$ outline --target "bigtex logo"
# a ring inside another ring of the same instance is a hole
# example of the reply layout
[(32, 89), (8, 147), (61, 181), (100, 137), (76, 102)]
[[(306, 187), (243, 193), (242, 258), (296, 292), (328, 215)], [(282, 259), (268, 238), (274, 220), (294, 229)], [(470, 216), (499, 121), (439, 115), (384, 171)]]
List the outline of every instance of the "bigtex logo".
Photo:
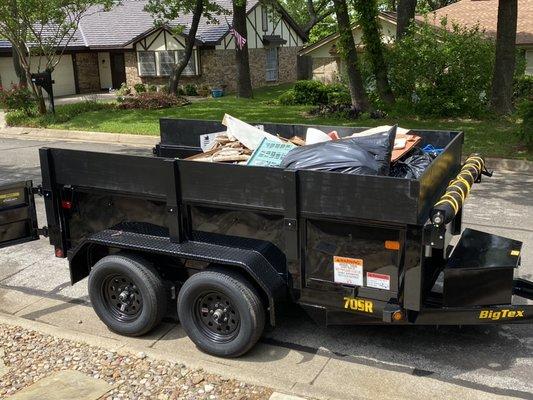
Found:
[(479, 315), (479, 319), (490, 319), (494, 321), (507, 318), (507, 319), (520, 318), (525, 318), (524, 310), (513, 310), (505, 309), (500, 311), (486, 310), (482, 310)]

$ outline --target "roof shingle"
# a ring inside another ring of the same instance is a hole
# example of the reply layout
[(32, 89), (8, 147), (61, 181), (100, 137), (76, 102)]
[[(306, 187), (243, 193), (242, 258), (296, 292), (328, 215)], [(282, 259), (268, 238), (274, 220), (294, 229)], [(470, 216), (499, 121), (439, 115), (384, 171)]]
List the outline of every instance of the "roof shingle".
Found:
[[(463, 26), (472, 27), (478, 24), (485, 32), (489, 36), (496, 37), (497, 26), (498, 0), (461, 0), (455, 3), (437, 10), (433, 13), (436, 19), (429, 17), (431, 23), (440, 24), (441, 18), (447, 18), (449, 23), (456, 23)], [(516, 44), (521, 45), (533, 45), (533, 0), (518, 0), (518, 9), (517, 32)]]
[[(143, 9), (149, 0), (124, 0), (121, 4), (108, 11), (104, 11), (100, 8), (93, 8), (80, 22), (78, 29), (68, 47), (78, 47), (83, 46), (91, 48), (121, 48), (129, 42), (154, 28), (153, 17)], [(219, 5), (228, 11), (228, 15), (215, 16), (216, 21), (209, 21), (205, 18), (201, 18), (196, 39), (205, 44), (213, 44), (219, 41), (229, 30), (227, 22), (232, 25), (232, 0), (215, 0)], [(192, 14), (185, 14), (170, 23), (171, 27), (184, 26), (184, 34), (187, 34), (192, 20)], [(248, 11), (255, 7), (259, 0), (247, 0), (247, 7)], [(6, 40), (0, 43), (0, 48), (9, 48), (10, 44)]]

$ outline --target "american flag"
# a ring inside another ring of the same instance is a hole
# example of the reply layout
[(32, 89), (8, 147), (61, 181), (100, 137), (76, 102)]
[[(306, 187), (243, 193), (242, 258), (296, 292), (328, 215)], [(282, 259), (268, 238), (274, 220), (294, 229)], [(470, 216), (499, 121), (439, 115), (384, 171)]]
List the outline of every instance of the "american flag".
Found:
[(247, 40), (232, 27), (230, 30), (230, 34), (233, 36), (234, 36), (236, 44), (240, 50), (242, 50), (246, 44)]

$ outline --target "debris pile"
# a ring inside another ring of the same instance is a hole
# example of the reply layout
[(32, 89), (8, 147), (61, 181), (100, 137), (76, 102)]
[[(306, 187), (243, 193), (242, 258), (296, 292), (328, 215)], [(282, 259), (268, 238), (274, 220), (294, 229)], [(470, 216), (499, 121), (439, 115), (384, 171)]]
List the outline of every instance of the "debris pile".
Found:
[(204, 135), (201, 144), (203, 152), (187, 159), (203, 162), (220, 162), (254, 166), (337, 171), (345, 173), (389, 175), (389, 168), (393, 177), (418, 178), (430, 164), (430, 160), (438, 155), (431, 145), (431, 157), (422, 155), (426, 153), (418, 147), (423, 139), (406, 129), (395, 126), (381, 126), (354, 133), (343, 137), (335, 130), (328, 132), (312, 127), (307, 128), (305, 138), (295, 136), (288, 138), (266, 132), (262, 126), (253, 126), (226, 114), (222, 123), (227, 127), (226, 131)]

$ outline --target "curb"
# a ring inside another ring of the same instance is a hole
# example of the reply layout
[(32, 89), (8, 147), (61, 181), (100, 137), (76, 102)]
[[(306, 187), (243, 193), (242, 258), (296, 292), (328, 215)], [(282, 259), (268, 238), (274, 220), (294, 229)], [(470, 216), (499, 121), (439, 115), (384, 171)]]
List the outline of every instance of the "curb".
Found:
[[(15, 127), (0, 128), (0, 137), (7, 138), (41, 140), (62, 140), (120, 144), (136, 146), (148, 146), (153, 147), (160, 141), (160, 137), (155, 135), (151, 135), (97, 132), (47, 129)], [(486, 163), (491, 169), (498, 170), (508, 170), (518, 172), (533, 172), (533, 161), (512, 159), (492, 158), (487, 158)]]
[(506, 159), (494, 158), (486, 158), (486, 164), (490, 169), (499, 170), (508, 170), (518, 172), (533, 172), (533, 162), (525, 160)]
[(25, 128), (7, 127), (9, 128), (0, 129), (0, 137), (7, 138), (39, 140), (66, 140), (90, 142), (103, 143), (112, 143), (139, 146), (155, 146), (160, 140), (159, 136), (151, 135), (138, 135), (132, 134), (112, 133), (85, 131), (59, 130), (49, 129)]

